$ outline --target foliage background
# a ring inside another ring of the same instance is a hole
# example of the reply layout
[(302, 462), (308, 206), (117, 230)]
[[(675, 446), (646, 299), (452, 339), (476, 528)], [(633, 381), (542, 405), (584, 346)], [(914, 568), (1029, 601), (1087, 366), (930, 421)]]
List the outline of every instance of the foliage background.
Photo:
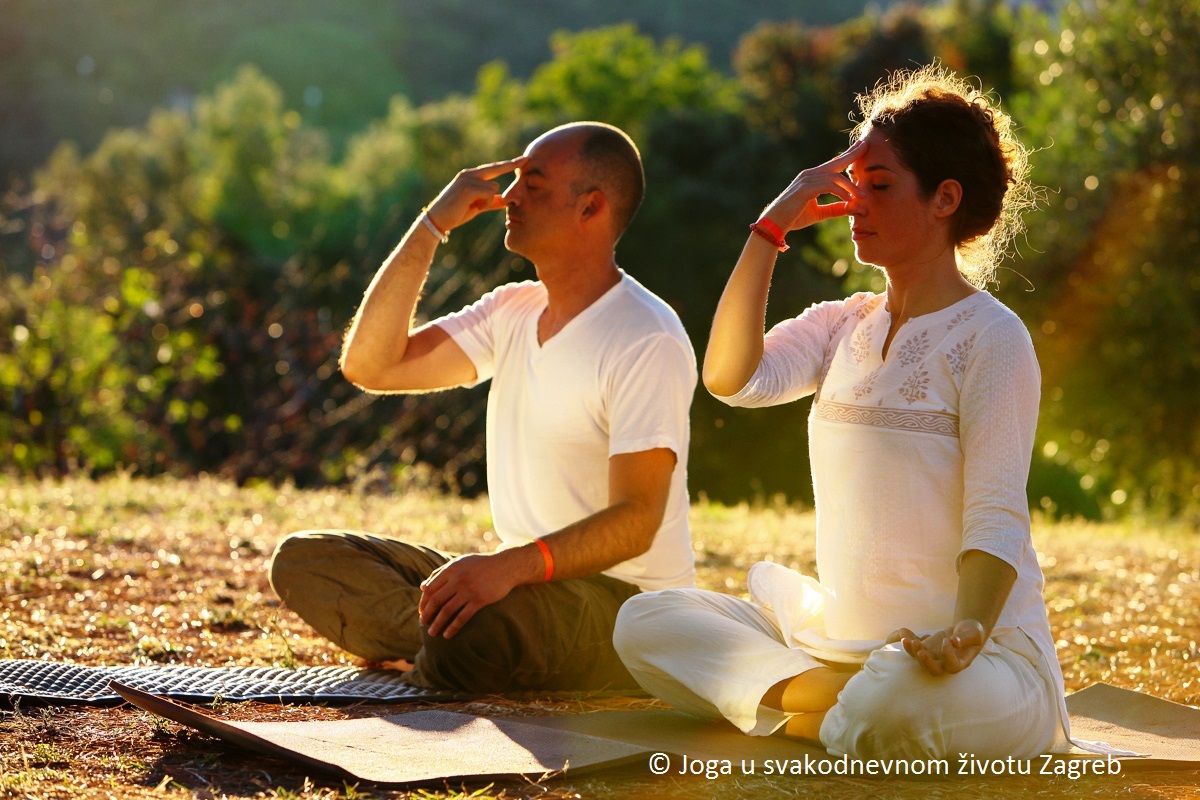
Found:
[[(263, 479), (307, 485), (405, 477), (469, 493), (482, 491), (482, 390), (379, 399), (354, 390), (335, 371), (339, 340), (372, 273), (418, 211), (459, 168), (518, 153), (535, 133), (568, 118), (597, 118), (625, 127), (641, 145), (648, 172), (649, 199), (617, 252), (621, 265), (674, 305), (701, 353), (709, 317), (753, 216), (801, 168), (824, 160), (846, 144), (853, 98), (893, 69), (938, 59), (997, 91), (1020, 126), (1046, 199), (993, 291), (1029, 324), (1043, 368), (1043, 402), (1030, 502), (1052, 516), (1200, 515), (1200, 436), (1195, 413), (1200, 374), (1200, 271), (1194, 268), (1200, 229), (1197, 118), (1200, 0), (1093, 1), (1035, 5), (975, 0), (869, 9), (860, 4), (791, 0), (752, 12), (733, 0), (537, 4), (530, 0), (478, 4), (457, 0), (411, 4), (283, 2), (232, 4), (7, 0), (0, 29), (0, 170), (4, 175), (0, 213), (0, 430), (7, 471), (40, 476), (71, 472), (218, 473), (245, 483)], [(810, 498), (805, 437), (806, 403), (754, 413), (725, 408), (700, 391), (694, 404), (691, 486), (712, 499)], [(793, 315), (812, 302), (881, 282), (854, 261), (845, 229), (835, 224), (796, 235), (776, 274), (770, 321)], [(501, 281), (533, 277), (530, 265), (504, 251), (496, 219), (460, 231), (438, 253), (421, 313), (429, 317), (457, 308)]]

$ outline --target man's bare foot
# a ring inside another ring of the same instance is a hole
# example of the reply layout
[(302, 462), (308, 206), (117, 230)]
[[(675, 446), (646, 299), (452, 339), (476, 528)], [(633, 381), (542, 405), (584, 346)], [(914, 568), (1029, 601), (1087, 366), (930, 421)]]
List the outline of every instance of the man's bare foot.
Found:
[(413, 662), (403, 659), (376, 661), (361, 659), (361, 663), (364, 668), (389, 670), (403, 672), (410, 672), (414, 667)]

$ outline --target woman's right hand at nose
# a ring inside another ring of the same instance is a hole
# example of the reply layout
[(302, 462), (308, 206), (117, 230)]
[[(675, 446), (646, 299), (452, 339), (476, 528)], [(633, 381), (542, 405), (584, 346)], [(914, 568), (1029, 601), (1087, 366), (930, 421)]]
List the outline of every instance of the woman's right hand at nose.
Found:
[[(764, 210), (763, 215), (779, 225), (784, 232), (801, 229), (821, 221), (854, 213), (859, 194), (858, 189), (845, 173), (846, 169), (866, 154), (868, 147), (865, 140), (860, 140), (844, 152), (823, 164), (800, 172), (784, 191)], [(831, 203), (820, 204), (817, 200), (826, 193), (839, 199)]]

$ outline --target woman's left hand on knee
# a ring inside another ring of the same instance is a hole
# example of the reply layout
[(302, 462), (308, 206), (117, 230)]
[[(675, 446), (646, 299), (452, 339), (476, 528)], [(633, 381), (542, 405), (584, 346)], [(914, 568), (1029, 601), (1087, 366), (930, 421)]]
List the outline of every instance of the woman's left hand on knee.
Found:
[(987, 638), (982, 624), (975, 620), (963, 620), (947, 628), (922, 637), (917, 636), (907, 629), (901, 629), (892, 634), (888, 641), (900, 641), (907, 653), (915, 659), (932, 675), (938, 676), (958, 673), (967, 668), (981, 650)]

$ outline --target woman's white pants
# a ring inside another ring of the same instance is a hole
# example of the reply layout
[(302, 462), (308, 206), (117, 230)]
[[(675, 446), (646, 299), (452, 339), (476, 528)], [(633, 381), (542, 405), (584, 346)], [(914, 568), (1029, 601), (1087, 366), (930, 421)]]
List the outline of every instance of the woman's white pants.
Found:
[[(848, 682), (820, 726), (820, 741), (832, 754), (861, 758), (952, 758), (960, 756), (1029, 758), (1050, 750), (1059, 732), (1059, 708), (1053, 680), (1039, 673), (1037, 649), (1027, 635), (1016, 628), (994, 635), (967, 669), (954, 675), (932, 676), (897, 643), (874, 651)], [(723, 717), (748, 734), (769, 735), (783, 725), (791, 715), (759, 704), (765, 693), (778, 682), (826, 664), (787, 644), (772, 612), (734, 596), (694, 589), (674, 589), (638, 595), (626, 601), (618, 616), (614, 638), (618, 653), (641, 687), (686, 713), (705, 718)]]

